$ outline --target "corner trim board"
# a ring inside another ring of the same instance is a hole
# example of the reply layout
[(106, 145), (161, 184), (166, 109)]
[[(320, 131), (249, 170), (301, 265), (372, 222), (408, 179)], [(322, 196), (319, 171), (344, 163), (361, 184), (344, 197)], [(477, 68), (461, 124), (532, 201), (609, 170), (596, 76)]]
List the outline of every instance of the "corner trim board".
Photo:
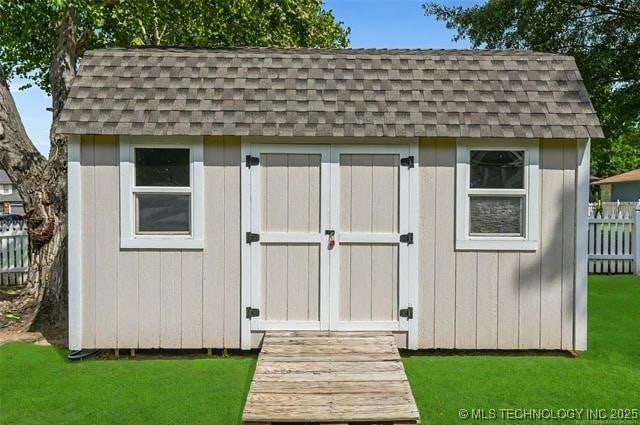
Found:
[(82, 289), (81, 280), (82, 272), (81, 221), (81, 170), (80, 166), (81, 148), (80, 135), (70, 135), (68, 146), (68, 268), (69, 340), (69, 350), (82, 350)]
[(589, 195), (590, 157), (590, 139), (578, 139), (577, 148), (576, 190), (575, 217), (575, 263), (574, 312), (574, 350), (583, 351), (587, 349), (587, 305), (588, 251), (588, 219), (587, 210)]
[[(251, 245), (246, 243), (245, 238), (246, 233), (251, 231), (251, 198), (249, 182), (251, 174), (246, 162), (246, 157), (250, 155), (251, 150), (251, 146), (242, 136), (241, 141), (240, 187), (241, 195), (241, 230), (240, 234), (241, 258), (241, 312), (251, 307)], [(240, 313), (240, 348), (243, 350), (251, 350), (251, 319)]]

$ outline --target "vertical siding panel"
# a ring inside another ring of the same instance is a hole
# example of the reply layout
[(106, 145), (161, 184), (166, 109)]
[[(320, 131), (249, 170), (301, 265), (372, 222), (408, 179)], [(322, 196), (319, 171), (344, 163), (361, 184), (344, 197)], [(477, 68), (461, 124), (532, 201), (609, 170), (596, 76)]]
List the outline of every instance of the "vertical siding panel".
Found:
[(225, 312), (225, 259), (226, 247), (224, 242), (225, 230), (225, 204), (226, 194), (224, 164), (224, 142), (222, 137), (206, 137), (204, 143), (205, 204), (205, 246), (203, 260), (203, 346), (210, 348), (221, 348), (225, 345), (223, 341)]
[(364, 321), (371, 320), (372, 314), (372, 247), (369, 245), (361, 245), (355, 244), (351, 246), (351, 256), (350, 260), (351, 264), (350, 275), (350, 290), (351, 320), (362, 320)]
[(97, 207), (95, 211), (96, 229), (95, 249), (96, 267), (95, 279), (96, 293), (96, 346), (100, 348), (113, 348), (117, 346), (117, 290), (119, 237), (120, 233), (118, 207), (119, 198), (118, 149), (117, 138), (110, 136), (95, 136), (95, 197)]
[(477, 349), (498, 349), (498, 258), (498, 252), (478, 252), (477, 275)]
[(351, 197), (352, 165), (351, 155), (347, 154), (341, 154), (339, 160), (340, 165), (339, 169), (340, 177), (339, 179), (340, 183), (340, 226), (342, 231), (352, 231), (351, 218), (352, 212), (351, 207), (352, 201)]
[(351, 176), (350, 195), (347, 200), (351, 205), (351, 223), (350, 230), (354, 232), (372, 232), (373, 204), (373, 178), (372, 155), (367, 155), (359, 154), (357, 155), (351, 155)]
[(201, 251), (193, 250), (186, 250), (182, 252), (181, 321), (181, 348), (199, 348), (203, 347), (203, 335), (202, 330), (203, 322), (202, 305), (203, 301), (202, 294), (203, 287), (202, 270), (203, 262), (202, 264), (203, 255)]
[(420, 139), (420, 161), (419, 188), (420, 192), (419, 203), (419, 222), (420, 226), (419, 239), (419, 250), (420, 254), (418, 282), (420, 304), (419, 327), (419, 348), (433, 348), (435, 344), (434, 338), (435, 302), (434, 297), (436, 264), (435, 260), (436, 230), (436, 189), (437, 185), (436, 176), (437, 163), (436, 158), (436, 141), (428, 139)]
[(456, 155), (455, 140), (449, 139), (444, 139), (437, 142), (436, 155), (437, 164), (436, 177), (437, 184), (435, 188), (437, 209), (435, 213), (436, 233), (435, 261), (437, 265), (435, 285), (435, 348), (453, 348), (455, 341), (455, 266), (454, 237), (455, 233), (454, 226), (454, 219), (455, 215), (454, 206), (455, 169)]
[[(341, 244), (339, 248), (340, 252), (339, 277), (339, 318), (346, 321), (351, 320), (351, 245), (345, 244)], [(339, 156), (340, 190), (340, 230), (347, 232), (352, 230), (351, 221), (351, 205), (352, 201), (351, 196), (351, 167), (352, 163), (350, 154), (342, 154)]]
[(262, 170), (262, 189), (264, 194), (262, 201), (263, 231), (276, 232), (286, 232), (288, 229), (289, 202), (288, 201), (289, 182), (288, 175), (288, 154), (263, 154), (264, 160)]
[(138, 337), (139, 341), (139, 348), (156, 348), (160, 347), (161, 305), (161, 272), (160, 251), (154, 250), (141, 250), (139, 253), (139, 290), (138, 311), (139, 333)]
[(541, 283), (540, 348), (547, 349), (558, 349), (561, 345), (562, 315), (562, 296), (563, 222), (563, 149), (563, 140), (542, 139), (540, 148), (542, 179), (541, 184), (542, 190), (541, 205), (541, 239), (540, 243), (541, 261)]
[(285, 280), (287, 285), (286, 292), (287, 295), (285, 299), (288, 320), (309, 320), (308, 315), (309, 307), (308, 303), (309, 297), (309, 262), (309, 245), (302, 245), (292, 244), (287, 247), (287, 268), (285, 271), (287, 275)]
[[(288, 231), (309, 232), (311, 227), (309, 210), (312, 193), (317, 193), (317, 189), (312, 187), (317, 185), (310, 183), (310, 155), (292, 154), (288, 158), (287, 181), (288, 194), (287, 198), (288, 206)], [(309, 258), (308, 245), (289, 245), (287, 249), (287, 286), (286, 290), (287, 314), (288, 320), (308, 320), (309, 302), (309, 266), (308, 262)]]
[(287, 320), (288, 284), (288, 247), (284, 244), (264, 244), (262, 247), (262, 260), (264, 265), (263, 282), (263, 295), (265, 314), (264, 316), (265, 320)]
[(562, 349), (569, 350), (574, 349), (573, 342), (573, 331), (574, 299), (573, 295), (574, 287), (574, 269), (575, 265), (574, 261), (575, 243), (575, 172), (577, 165), (576, 151), (577, 151), (575, 140), (566, 140), (564, 144), (563, 207), (563, 231), (562, 262), (563, 266), (562, 279)]
[(82, 222), (81, 231), (83, 257), (82, 266), (82, 348), (95, 348), (95, 314), (96, 310), (95, 285), (95, 235), (96, 225), (95, 214), (96, 210), (95, 201), (95, 175), (94, 136), (83, 136), (81, 140), (81, 195), (82, 211), (81, 218)]
[[(346, 202), (350, 202), (351, 220), (351, 231), (371, 232), (373, 217), (373, 178), (372, 155), (358, 154), (351, 156), (351, 178), (350, 191)], [(371, 320), (372, 314), (372, 245), (351, 245), (350, 253), (351, 257), (350, 287), (351, 320)]]
[(477, 256), (477, 252), (458, 252), (456, 255), (456, 284), (455, 312), (456, 316), (455, 321), (455, 347), (461, 349), (476, 349), (476, 286)]
[(351, 320), (351, 252), (352, 246), (348, 244), (341, 244), (340, 246), (339, 283), (340, 281), (339, 290), (339, 319), (346, 321)]
[[(309, 155), (309, 181), (308, 232), (324, 232), (320, 227), (320, 201), (321, 155)], [(310, 320), (320, 320), (319, 314), (320, 290), (320, 273), (325, 273), (328, 271), (320, 271), (320, 253), (321, 245), (310, 245), (307, 250), (308, 260), (308, 310), (307, 315)]]
[(241, 286), (240, 279), (240, 226), (240, 139), (236, 137), (225, 137), (225, 174), (224, 178), (225, 184), (225, 220), (224, 235), (225, 257), (225, 291), (224, 296), (225, 302), (224, 339), (225, 348), (240, 348), (240, 316), (241, 311), (240, 290)]
[(287, 199), (288, 231), (294, 231), (305, 232), (309, 231), (310, 223), (309, 209), (311, 193), (311, 185), (309, 179), (309, 155), (293, 154), (288, 156), (287, 176), (285, 189), (288, 189)]
[(518, 336), (519, 332), (519, 290), (520, 286), (519, 259), (520, 254), (516, 252), (498, 252), (498, 349), (517, 349), (519, 346)]
[(181, 295), (182, 259), (181, 252), (177, 250), (161, 250), (160, 254), (161, 264), (161, 314), (160, 343), (162, 348), (180, 348), (181, 342)]
[(539, 250), (535, 252), (524, 252), (520, 253), (520, 270), (519, 277), (520, 281), (519, 306), (519, 348), (524, 349), (540, 349), (540, 343), (540, 253)]
[(395, 253), (397, 249), (397, 245), (372, 245), (372, 261), (371, 265), (372, 271), (372, 286), (371, 291), (372, 307), (371, 320), (398, 320), (394, 315), (393, 302), (398, 298), (394, 296), (394, 271), (398, 266), (396, 262), (397, 256)]
[(398, 232), (398, 202), (399, 196), (398, 192), (399, 188), (398, 179), (398, 155), (372, 155), (372, 190), (371, 194), (372, 210), (372, 231), (376, 233), (394, 232)]
[(138, 342), (138, 254), (138, 250), (122, 250), (119, 252), (118, 267), (118, 286), (117, 290), (118, 302), (118, 317), (117, 321), (118, 327), (118, 331), (117, 346), (121, 348), (138, 348)]
[(309, 281), (308, 316), (309, 320), (320, 320), (319, 312), (320, 294), (320, 245), (312, 245), (308, 247), (308, 283)]

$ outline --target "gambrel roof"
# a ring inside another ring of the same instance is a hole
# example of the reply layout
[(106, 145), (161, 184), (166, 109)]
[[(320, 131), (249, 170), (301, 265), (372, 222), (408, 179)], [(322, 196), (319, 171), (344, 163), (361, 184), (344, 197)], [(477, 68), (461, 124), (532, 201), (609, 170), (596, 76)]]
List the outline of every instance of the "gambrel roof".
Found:
[(573, 57), (525, 51), (461, 50), (216, 48), (212, 49), (152, 48), (94, 50), (85, 53), (78, 75), (74, 80), (60, 120), (62, 132), (70, 134), (159, 135), (275, 135), (280, 136), (501, 137), (570, 138), (603, 137), (602, 130)]

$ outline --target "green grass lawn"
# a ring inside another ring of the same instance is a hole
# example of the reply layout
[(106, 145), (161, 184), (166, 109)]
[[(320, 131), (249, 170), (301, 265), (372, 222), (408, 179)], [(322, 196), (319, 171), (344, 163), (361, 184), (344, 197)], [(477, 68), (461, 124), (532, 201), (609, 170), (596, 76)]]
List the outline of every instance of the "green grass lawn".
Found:
[[(577, 408), (592, 409), (631, 408), (640, 409), (640, 278), (624, 276), (591, 276), (589, 283), (588, 349), (576, 359), (557, 356), (425, 356), (405, 357), (404, 363), (424, 424), (481, 423), (539, 423), (541, 421), (459, 420), (460, 409), (569, 409)], [(640, 419), (610, 423), (640, 424)], [(565, 423), (578, 423), (575, 421), (557, 421)]]
[[(67, 350), (24, 343), (14, 343), (0, 347), (0, 424), (193, 424), (236, 424), (240, 422), (243, 405), (255, 365), (255, 357), (92, 360), (70, 364), (66, 359)], [(424, 424), (474, 423), (458, 420), (459, 409), (544, 408), (582, 408), (587, 409), (640, 408), (640, 279), (629, 277), (591, 277), (589, 287), (589, 350), (575, 359), (558, 356), (456, 356), (408, 356), (404, 362)], [(503, 421), (485, 420), (478, 423), (499, 423)], [(640, 423), (640, 421), (620, 421), (625, 424)], [(511, 423), (532, 423), (520, 420)]]
[(242, 409), (255, 366), (255, 357), (207, 358), (179, 358), (135, 360), (92, 360), (70, 363), (66, 360), (67, 350), (24, 343), (14, 343), (0, 347), (0, 425), (19, 424), (119, 424), (237, 424), (241, 422)]

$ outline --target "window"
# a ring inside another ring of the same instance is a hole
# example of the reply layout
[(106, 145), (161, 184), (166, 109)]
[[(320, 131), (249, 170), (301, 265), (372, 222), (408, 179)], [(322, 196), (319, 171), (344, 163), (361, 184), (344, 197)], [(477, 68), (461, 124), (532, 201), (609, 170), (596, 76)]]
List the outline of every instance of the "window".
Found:
[(135, 199), (136, 219), (136, 234), (190, 234), (191, 228), (190, 206), (191, 200), (190, 148), (160, 148), (134, 147), (135, 179), (133, 190)]
[(203, 183), (202, 152), (202, 139), (189, 137), (178, 138), (154, 137), (137, 138), (124, 136), (121, 140), (120, 160), (121, 186), (121, 247), (128, 248), (203, 248), (202, 187)]
[(538, 141), (528, 141), (508, 143), (486, 140), (488, 141), (475, 141), (459, 141), (457, 155), (456, 248), (474, 250), (537, 250), (539, 218), (538, 205)]
[(11, 184), (4, 184), (0, 185), (0, 194), (5, 195), (11, 195), (13, 192), (13, 185)]

